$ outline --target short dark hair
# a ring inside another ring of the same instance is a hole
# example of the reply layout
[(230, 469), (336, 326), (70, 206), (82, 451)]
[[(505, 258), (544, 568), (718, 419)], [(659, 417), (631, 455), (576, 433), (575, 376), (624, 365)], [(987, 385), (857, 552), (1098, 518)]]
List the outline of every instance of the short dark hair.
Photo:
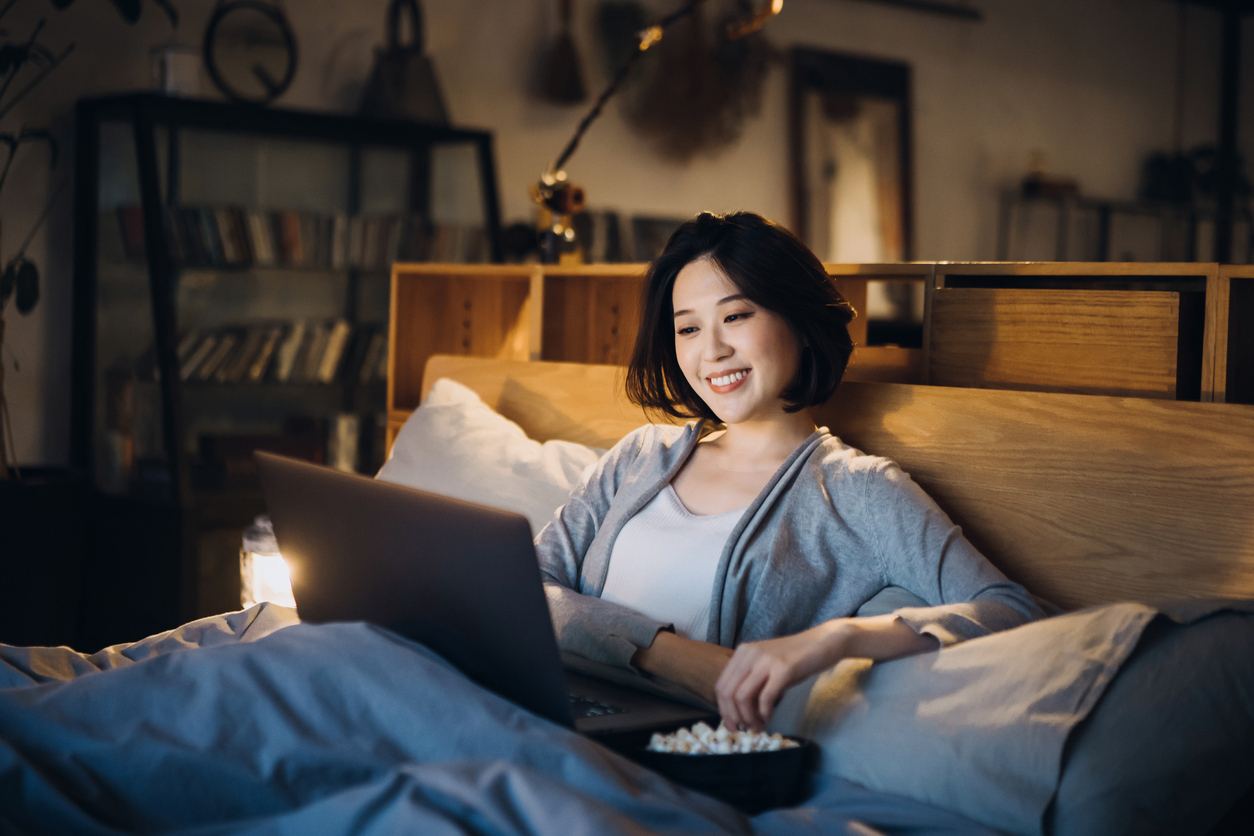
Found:
[(651, 264), (644, 283), (641, 322), (626, 377), (626, 393), (634, 404), (675, 417), (720, 420), (687, 381), (676, 357), (672, 291), (677, 274), (691, 262), (707, 258), (752, 302), (785, 318), (803, 347), (796, 378), (780, 393), (789, 413), (826, 401), (839, 385), (854, 347), (847, 327), (855, 312), (834, 286), (818, 258), (789, 230), (754, 213), (739, 212), (722, 215), (703, 213), (681, 225), (670, 238), (662, 254)]

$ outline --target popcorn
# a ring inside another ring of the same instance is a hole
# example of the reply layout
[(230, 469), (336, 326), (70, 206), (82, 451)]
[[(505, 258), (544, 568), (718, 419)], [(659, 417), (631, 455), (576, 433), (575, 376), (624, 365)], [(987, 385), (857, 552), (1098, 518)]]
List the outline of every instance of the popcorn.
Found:
[(647, 751), (694, 755), (711, 754), (730, 754), (780, 750), (799, 747), (799, 742), (783, 737), (780, 733), (769, 734), (752, 731), (733, 731), (721, 724), (715, 729), (701, 721), (689, 729), (684, 727), (670, 734), (653, 733)]

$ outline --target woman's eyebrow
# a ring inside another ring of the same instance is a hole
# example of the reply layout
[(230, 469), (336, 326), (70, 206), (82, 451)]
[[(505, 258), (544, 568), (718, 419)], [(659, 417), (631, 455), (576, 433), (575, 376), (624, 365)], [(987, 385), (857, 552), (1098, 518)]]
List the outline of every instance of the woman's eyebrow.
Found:
[[(741, 293), (728, 296), (721, 299), (716, 302), (716, 307), (732, 302), (745, 300), (749, 299), (745, 294)], [(674, 312), (673, 316), (676, 318), (693, 313), (692, 309), (682, 309)]]

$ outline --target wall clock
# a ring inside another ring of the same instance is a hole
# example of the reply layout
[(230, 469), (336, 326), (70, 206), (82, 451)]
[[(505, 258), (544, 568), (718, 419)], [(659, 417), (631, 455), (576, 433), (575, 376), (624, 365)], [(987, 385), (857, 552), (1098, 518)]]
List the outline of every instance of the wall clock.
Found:
[(274, 100), (290, 87), (297, 68), (297, 46), (291, 27), (281, 8), (264, 0), (227, 0), (216, 5), (205, 31), (203, 51), (206, 69), (215, 86), (232, 101), (245, 104), (264, 105)]

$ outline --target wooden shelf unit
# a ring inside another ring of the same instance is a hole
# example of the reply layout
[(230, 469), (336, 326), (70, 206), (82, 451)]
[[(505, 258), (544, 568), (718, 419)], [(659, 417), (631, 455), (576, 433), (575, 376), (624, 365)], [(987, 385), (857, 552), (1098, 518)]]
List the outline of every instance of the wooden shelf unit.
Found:
[[(908, 383), (1223, 402), (1254, 402), (1254, 267), (1207, 263), (943, 262), (932, 263), (824, 265), (836, 286), (858, 311), (865, 311), (868, 281), (919, 282), (926, 288), (923, 349), (866, 345), (867, 319), (857, 316), (849, 327), (857, 347), (845, 378), (851, 381)], [(627, 364), (636, 334), (641, 286), (647, 265), (515, 266), (396, 264), (393, 273), (391, 370), (388, 391), (389, 441), (421, 399), (421, 368), (435, 353), (621, 366)]]
[(1215, 360), (1220, 318), (1226, 314), (1226, 289), (1217, 263), (1028, 262), (1024, 263), (938, 263), (927, 289), (924, 341), (924, 382), (937, 385), (1210, 401), (1216, 398)]
[[(622, 366), (628, 363), (638, 328), (641, 288), (648, 264), (605, 264), (584, 266), (417, 264), (398, 263), (393, 267), (388, 388), (388, 446), (422, 397), (422, 371), (429, 356), (440, 354)], [(859, 315), (850, 326), (857, 347), (846, 379), (894, 382), (920, 382), (922, 372), (922, 350), (882, 346), (866, 347), (866, 319)], [(858, 311), (865, 310), (867, 280), (926, 282), (932, 274), (932, 264), (854, 265), (824, 265), (838, 288)]]
[(923, 349), (892, 346), (867, 346), (868, 322), (865, 312), (867, 308), (868, 281), (915, 283), (926, 286), (932, 279), (935, 265), (931, 263), (913, 262), (909, 263), (859, 264), (824, 263), (824, 267), (838, 290), (859, 314), (850, 322), (849, 329), (855, 345), (854, 354), (844, 376), (845, 380), (865, 382), (918, 383), (923, 381)]

